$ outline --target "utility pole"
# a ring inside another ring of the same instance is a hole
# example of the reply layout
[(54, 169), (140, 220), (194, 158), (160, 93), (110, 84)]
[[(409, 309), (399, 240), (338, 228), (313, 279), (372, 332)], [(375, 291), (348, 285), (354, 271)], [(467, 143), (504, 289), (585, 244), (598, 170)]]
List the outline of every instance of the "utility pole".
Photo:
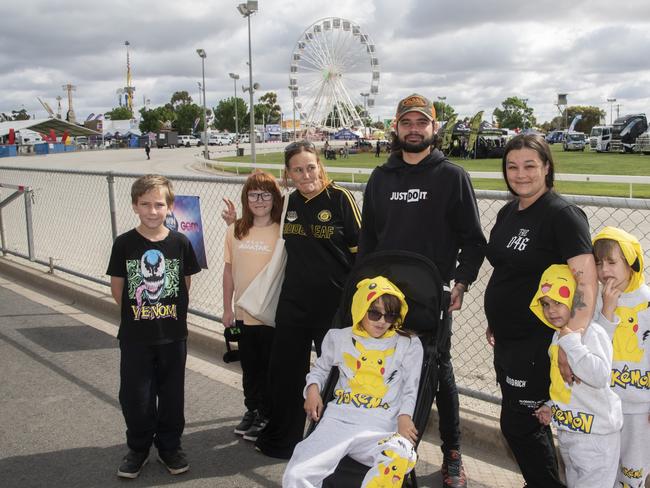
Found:
[[(617, 101), (617, 99), (615, 98), (608, 98), (607, 101), (608, 102), (610, 103), (610, 125), (614, 124), (613, 123), (613, 103)], [(618, 118), (618, 115), (617, 116)]]
[(68, 110), (66, 118), (70, 123), (76, 123), (76, 117), (73, 109), (72, 98), (72, 92), (76, 90), (76, 86), (70, 84), (61, 85), (63, 90), (67, 91), (68, 101)]

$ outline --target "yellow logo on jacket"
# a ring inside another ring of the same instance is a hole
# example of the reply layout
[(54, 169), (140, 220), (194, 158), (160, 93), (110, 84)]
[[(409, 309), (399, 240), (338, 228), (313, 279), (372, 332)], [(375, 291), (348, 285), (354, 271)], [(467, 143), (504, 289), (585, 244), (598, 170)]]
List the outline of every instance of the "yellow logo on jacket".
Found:
[(648, 302), (644, 302), (632, 308), (619, 306), (615, 310), (615, 314), (620, 318), (620, 322), (614, 333), (613, 340), (613, 361), (623, 361), (640, 362), (643, 358), (644, 350), (639, 347), (639, 342), (637, 334), (639, 327), (638, 313), (648, 308)]
[(551, 367), (550, 368), (550, 373), (551, 383), (549, 391), (552, 400), (565, 404), (569, 404), (571, 399), (571, 390), (565, 383), (560, 372), (558, 363), (559, 345), (551, 345), (549, 348)]
[(349, 384), (352, 396), (359, 395), (363, 395), (381, 399), (388, 392), (388, 387), (384, 381), (386, 358), (394, 354), (394, 348), (386, 350), (375, 350), (367, 349), (358, 341), (353, 338), (352, 341), (359, 354), (357, 358), (348, 353), (343, 353), (344, 361), (347, 367), (353, 372), (354, 376), (350, 379)]
[(325, 223), (330, 221), (332, 217), (332, 215), (330, 211), (325, 209), (325, 210), (320, 211), (317, 216), (318, 220)]

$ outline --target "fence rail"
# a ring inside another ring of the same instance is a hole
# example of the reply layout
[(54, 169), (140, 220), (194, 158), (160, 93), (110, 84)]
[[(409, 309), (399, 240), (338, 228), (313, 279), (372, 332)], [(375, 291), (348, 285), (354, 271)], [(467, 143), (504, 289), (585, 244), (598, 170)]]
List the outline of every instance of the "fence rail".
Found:
[[(0, 227), (3, 231), (2, 252), (29, 259), (29, 232), (25, 223), (26, 210), (32, 205), (32, 260), (49, 267), (104, 286), (108, 284), (105, 273), (114, 236), (135, 227), (138, 222), (131, 206), (130, 185), (141, 174), (70, 170), (51, 170), (27, 168), (0, 167), (0, 203), (15, 191), (7, 185), (30, 187), (32, 196), (28, 199), (15, 198), (12, 204), (0, 208)], [(221, 330), (222, 298), (223, 245), (226, 227), (220, 217), (223, 197), (228, 197), (238, 205), (244, 177), (167, 175), (173, 180), (177, 195), (196, 195), (200, 197), (204, 237), (209, 268), (195, 276), (191, 292), (192, 313), (213, 321), (214, 330)], [(461, 393), (489, 401), (500, 402), (492, 365), (492, 352), (484, 338), (486, 323), (483, 312), (483, 296), (491, 271), (489, 263), (485, 262), (474, 285), (466, 297), (462, 310), (455, 314), (452, 344), (452, 357)], [(614, 225), (625, 229), (638, 237), (647, 253), (650, 248), (650, 201), (641, 199), (577, 196), (567, 196), (570, 200), (581, 206), (589, 217), (592, 233), (606, 225)], [(498, 211), (508, 197), (508, 193), (497, 191), (476, 191), (484, 233), (488, 236)], [(351, 191), (361, 207), (365, 183), (341, 183)], [(645, 262), (650, 264), (650, 254)]]

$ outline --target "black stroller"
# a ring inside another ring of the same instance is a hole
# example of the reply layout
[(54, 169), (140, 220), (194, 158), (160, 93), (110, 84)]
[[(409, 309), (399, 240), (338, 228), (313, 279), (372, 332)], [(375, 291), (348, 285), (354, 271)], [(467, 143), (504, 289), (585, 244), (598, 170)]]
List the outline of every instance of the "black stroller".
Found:
[[(368, 256), (353, 269), (349, 276), (344, 289), (340, 308), (334, 318), (333, 327), (340, 328), (352, 326), (350, 306), (358, 281), (379, 275), (389, 278), (405, 294), (409, 309), (403, 328), (416, 333), (421, 339), (424, 351), (421, 376), (413, 420), (421, 438), (426, 427), (438, 386), (438, 360), (441, 345), (450, 333), (447, 317), (449, 293), (445, 293), (442, 280), (435, 264), (425, 257), (414, 253), (403, 251), (381, 251)], [(359, 488), (368, 468), (346, 456), (339, 464), (334, 473), (324, 480), (322, 488)], [(322, 396), (325, 409), (328, 401), (332, 399), (339, 373), (337, 368), (333, 368), (323, 389)], [(406, 487), (417, 488), (417, 479), (414, 469), (404, 483)], [(317, 424), (311, 423), (307, 431), (308, 436), (314, 429)]]

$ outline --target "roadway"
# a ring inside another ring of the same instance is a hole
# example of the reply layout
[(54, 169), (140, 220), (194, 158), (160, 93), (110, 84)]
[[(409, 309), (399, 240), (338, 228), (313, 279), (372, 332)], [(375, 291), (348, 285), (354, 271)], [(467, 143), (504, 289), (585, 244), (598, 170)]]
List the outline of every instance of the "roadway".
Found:
[[(81, 308), (78, 295), (55, 296), (4, 273), (0, 277), (0, 366), (4, 378), (0, 386), (0, 466), (3, 488), (19, 488), (65, 486), (73, 488), (124, 486), (115, 473), (125, 449), (123, 420), (117, 399), (119, 360), (115, 320), (92, 310)], [(183, 442), (191, 467), (189, 473), (172, 477), (155, 461), (154, 453), (138, 479), (128, 483), (134, 486), (178, 486), (197, 487), (280, 488), (285, 462), (265, 457), (231, 432), (242, 414), (243, 401), (238, 363), (225, 364), (215, 352), (208, 355), (191, 347), (187, 365), (186, 388), (186, 427)], [(486, 446), (481, 447), (468, 442), (464, 457), (472, 488), (521, 487), (523, 482), (510, 461)], [(440, 486), (438, 441), (430, 427), (419, 449), (420, 459), (417, 466), (421, 488)]]
[[(153, 173), (183, 175), (194, 175), (203, 173), (197, 161), (203, 161), (202, 152), (202, 147), (178, 148), (173, 149), (167, 148), (158, 149), (154, 147), (151, 151), (151, 159), (147, 160), (144, 148), (127, 149), (88, 150), (44, 155), (27, 155), (16, 157), (9, 157), (0, 159), (0, 166), (93, 171), (108, 171), (134, 173)], [(235, 154), (235, 145), (228, 146), (209, 146), (211, 158)], [(280, 151), (284, 144), (280, 143), (265, 143), (256, 145), (256, 150), (259, 154)], [(246, 155), (250, 155), (250, 144), (242, 144)]]

